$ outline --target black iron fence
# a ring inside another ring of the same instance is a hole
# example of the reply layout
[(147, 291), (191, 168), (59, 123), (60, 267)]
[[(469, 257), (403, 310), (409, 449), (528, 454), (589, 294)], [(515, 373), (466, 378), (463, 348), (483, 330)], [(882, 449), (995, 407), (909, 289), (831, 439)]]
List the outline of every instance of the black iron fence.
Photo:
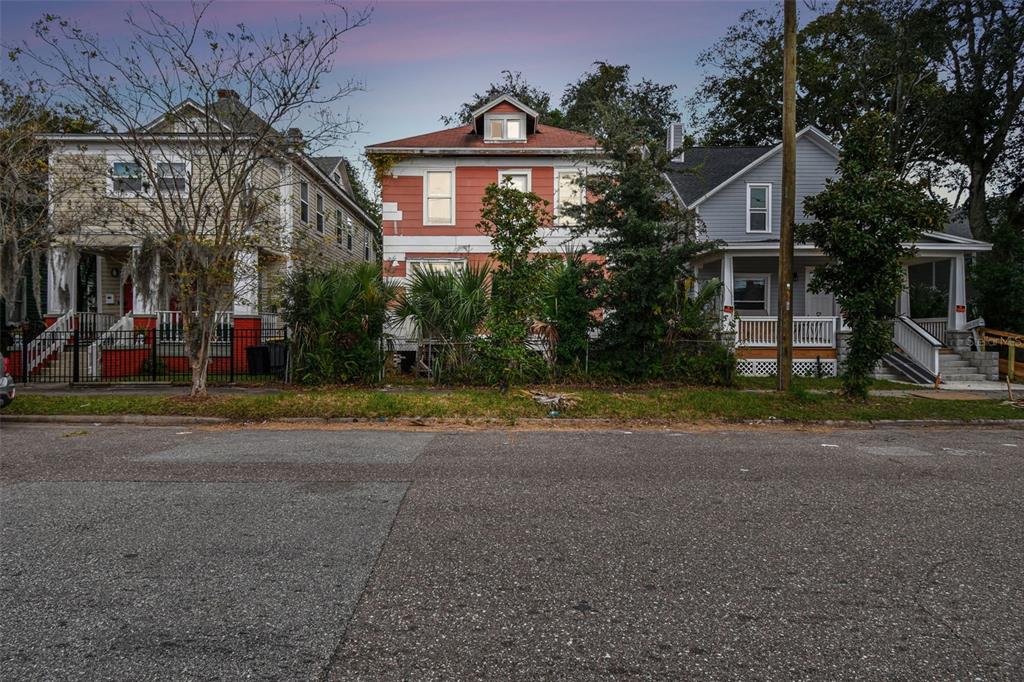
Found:
[[(181, 330), (157, 328), (121, 329), (100, 329), (98, 325), (81, 325), (67, 330), (46, 330), (29, 340), (18, 339), (6, 350), (9, 372), (21, 383), (186, 382), (191, 380), (191, 367)], [(279, 381), (285, 379), (288, 359), (288, 334), (286, 328), (257, 328), (249, 329), (229, 327), (218, 331), (211, 345), (208, 378), (209, 382), (260, 381)]]

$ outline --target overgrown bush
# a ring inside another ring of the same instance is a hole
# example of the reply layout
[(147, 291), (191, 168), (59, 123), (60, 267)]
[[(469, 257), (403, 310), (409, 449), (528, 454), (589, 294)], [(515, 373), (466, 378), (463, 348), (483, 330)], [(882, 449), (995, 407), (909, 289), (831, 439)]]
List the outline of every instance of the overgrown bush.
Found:
[(450, 270), (438, 270), (419, 268), (408, 274), (407, 288), (399, 291), (398, 302), (392, 314), (398, 321), (411, 324), (420, 341), (427, 362), (435, 379), (450, 380), (466, 372), (473, 354), (472, 342), (480, 331), (489, 310), (489, 266), (483, 265)]
[(282, 316), (291, 331), (290, 359), (293, 380), (304, 385), (342, 382), (373, 383), (380, 375), (384, 360), (381, 344), (388, 305), (396, 297), (397, 285), (383, 279), (380, 265), (376, 263), (360, 263), (321, 270), (306, 268), (295, 270), (286, 281)]
[(551, 346), (551, 358), (556, 369), (563, 373), (574, 371), (585, 365), (591, 333), (597, 323), (594, 313), (598, 306), (597, 289), (602, 277), (598, 264), (584, 260), (585, 251), (580, 249), (566, 249), (561, 257), (548, 258), (543, 273), (542, 284), (540, 322), (550, 328), (544, 330)]
[(1024, 208), (1020, 205), (1021, 198), (1009, 196), (992, 202), (993, 210), (991, 239), (993, 246), (992, 252), (980, 254), (972, 271), (972, 280), (976, 293), (976, 305), (979, 313), (986, 320), (986, 326), (1011, 332), (1024, 333)]

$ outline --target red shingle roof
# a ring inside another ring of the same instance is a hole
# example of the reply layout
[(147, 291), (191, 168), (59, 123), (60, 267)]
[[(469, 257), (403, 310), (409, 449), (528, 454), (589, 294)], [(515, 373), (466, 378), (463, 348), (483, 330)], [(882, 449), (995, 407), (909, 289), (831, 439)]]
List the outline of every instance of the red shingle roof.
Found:
[(546, 125), (538, 124), (535, 133), (529, 135), (526, 142), (485, 142), (480, 135), (474, 134), (472, 124), (371, 145), (366, 148), (368, 152), (391, 149), (482, 149), (499, 151), (534, 149), (596, 149), (598, 143), (594, 138), (586, 134)]

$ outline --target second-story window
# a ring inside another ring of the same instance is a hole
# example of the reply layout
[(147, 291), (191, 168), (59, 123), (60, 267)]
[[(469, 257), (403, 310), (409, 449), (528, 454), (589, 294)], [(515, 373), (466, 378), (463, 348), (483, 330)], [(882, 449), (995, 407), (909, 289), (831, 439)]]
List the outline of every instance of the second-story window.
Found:
[(324, 196), (317, 192), (316, 199), (316, 227), (318, 232), (323, 233), (324, 231), (325, 218), (324, 209)]
[(117, 194), (134, 193), (142, 192), (143, 187), (143, 179), (142, 170), (140, 164), (131, 162), (113, 162), (111, 170), (113, 192)]
[(364, 261), (370, 261), (371, 257), (370, 241), (368, 233), (364, 232)]
[(454, 172), (450, 171), (427, 171), (425, 181), (426, 197), (425, 224), (440, 225), (449, 225), (454, 224), (453, 187)]
[(161, 191), (182, 193), (187, 191), (187, 182), (186, 167), (185, 163), (179, 162), (162, 162), (157, 164), (158, 180), (159, 187)]
[(335, 209), (336, 235), (336, 239), (339, 245), (342, 243), (344, 230), (343, 215), (341, 209)]
[(529, 170), (512, 170), (510, 171), (499, 171), (499, 182), (503, 185), (507, 184), (519, 191), (523, 192), (527, 192), (531, 191), (531, 179)]
[(771, 184), (747, 184), (747, 232), (771, 233)]
[(300, 181), (299, 186), (300, 212), (300, 216), (302, 223), (309, 223), (309, 206), (308, 199), (309, 189), (307, 181)]
[(346, 242), (347, 249), (351, 251), (353, 247), (353, 238), (354, 226), (351, 217), (347, 217)]

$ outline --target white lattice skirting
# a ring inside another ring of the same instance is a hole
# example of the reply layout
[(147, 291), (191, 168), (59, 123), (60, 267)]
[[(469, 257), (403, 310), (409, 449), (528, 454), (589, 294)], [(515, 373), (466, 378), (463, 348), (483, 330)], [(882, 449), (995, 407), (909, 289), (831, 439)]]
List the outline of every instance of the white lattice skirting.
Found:
[[(737, 372), (743, 376), (768, 376), (776, 374), (777, 363), (776, 359), (737, 359)], [(804, 376), (812, 377), (817, 376), (819, 360), (811, 359), (793, 359), (793, 375)], [(820, 371), (822, 376), (837, 376), (837, 363), (835, 359), (822, 359), (820, 363)]]

